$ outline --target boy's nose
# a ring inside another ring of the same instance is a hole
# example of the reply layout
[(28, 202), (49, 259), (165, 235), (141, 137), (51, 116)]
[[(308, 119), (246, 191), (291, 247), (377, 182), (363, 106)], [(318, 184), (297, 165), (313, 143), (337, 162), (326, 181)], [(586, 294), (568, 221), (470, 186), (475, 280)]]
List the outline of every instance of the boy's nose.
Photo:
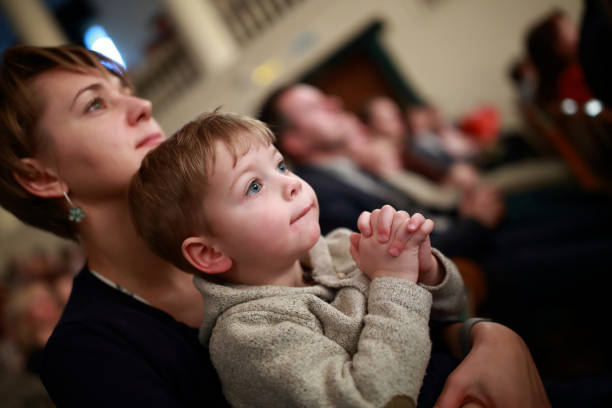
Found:
[(290, 200), (291, 200), (296, 196), (298, 195), (302, 188), (300, 181), (295, 179), (290, 179), (286, 184), (284, 189), (284, 193), (285, 199)]

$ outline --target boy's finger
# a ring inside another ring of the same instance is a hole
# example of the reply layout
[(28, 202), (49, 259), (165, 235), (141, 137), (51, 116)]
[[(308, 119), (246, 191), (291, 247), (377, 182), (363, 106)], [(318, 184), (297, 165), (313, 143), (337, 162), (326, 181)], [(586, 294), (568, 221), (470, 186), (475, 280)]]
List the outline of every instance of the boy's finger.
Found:
[(381, 210), (380, 209), (376, 209), (371, 212), (370, 221), (370, 223), (372, 234), (373, 235), (377, 233), (378, 218), (379, 220)]
[(361, 236), (360, 234), (356, 233), (353, 232), (349, 237), (351, 245), (355, 247), (355, 249), (359, 250), (359, 244)]
[[(415, 245), (420, 245), (426, 240), (433, 229), (433, 221), (428, 219), (422, 223), (420, 227), (417, 231), (413, 232), (409, 238), (409, 242)], [(412, 222), (412, 218), (411, 220), (410, 222)]]
[(392, 223), (390, 237), (395, 237), (399, 228), (405, 227), (406, 223), (410, 218), (409, 214), (405, 211), (397, 211), (393, 217), (393, 221)]
[(349, 238), (350, 242), (350, 244), (349, 251), (354, 260), (357, 262), (359, 257), (359, 247), (360, 235), (356, 233), (352, 233)]
[(425, 220), (425, 218), (422, 214), (418, 213), (415, 213), (411, 218), (407, 226), (407, 228), (409, 232), (413, 232), (417, 231)]
[(423, 242), (420, 246), (418, 256), (419, 261), (419, 265), (426, 265), (431, 258), (432, 255), (430, 238), (429, 235), (433, 231), (434, 225), (432, 220), (427, 219), (420, 228), (426, 235), (426, 236)]
[(425, 220), (421, 226), (420, 230), (425, 234), (428, 235), (433, 231), (434, 227), (434, 221), (430, 219), (425, 219)]
[(432, 252), (429, 237), (426, 237), (423, 243), (419, 248), (418, 254), (418, 258), (420, 270), (424, 269), (426, 265), (429, 265), (432, 256)]
[(405, 218), (410, 218), (410, 216), (408, 212), (403, 210), (398, 210), (397, 213), (398, 214)]
[(388, 241), (391, 233), (391, 228), (393, 221), (394, 216), (396, 212), (394, 208), (389, 205), (384, 205), (380, 211), (380, 214), (378, 219), (376, 228), (378, 241), (381, 243), (384, 243)]
[(363, 211), (360, 215), (357, 221), (357, 225), (358, 229), (364, 237), (368, 237), (372, 235), (371, 217), (371, 213), (367, 211)]
[(404, 249), (412, 233), (408, 231), (408, 225), (412, 218), (407, 218), (403, 223), (399, 225), (394, 234), (393, 239), (388, 249), (388, 253), (393, 256), (398, 256)]

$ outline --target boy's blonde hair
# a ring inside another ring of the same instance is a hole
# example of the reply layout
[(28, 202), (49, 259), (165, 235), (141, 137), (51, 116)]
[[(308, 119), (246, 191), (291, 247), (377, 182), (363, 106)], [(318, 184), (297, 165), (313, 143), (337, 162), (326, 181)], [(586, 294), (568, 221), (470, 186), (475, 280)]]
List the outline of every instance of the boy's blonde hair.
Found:
[(216, 214), (206, 214), (203, 202), (209, 186), (209, 175), (214, 166), (216, 141), (224, 142), (234, 159), (234, 163), (249, 150), (253, 143), (258, 143), (268, 146), (274, 142), (274, 135), (265, 124), (255, 119), (231, 113), (220, 113), (216, 111), (203, 114), (185, 125), (159, 146), (146, 155), (138, 172), (133, 176), (129, 191), (129, 207), (137, 230), (154, 252), (186, 272), (199, 272), (184, 259), (181, 248), (183, 241), (188, 237), (206, 234), (211, 236), (215, 233), (210, 224), (210, 218), (214, 218)]

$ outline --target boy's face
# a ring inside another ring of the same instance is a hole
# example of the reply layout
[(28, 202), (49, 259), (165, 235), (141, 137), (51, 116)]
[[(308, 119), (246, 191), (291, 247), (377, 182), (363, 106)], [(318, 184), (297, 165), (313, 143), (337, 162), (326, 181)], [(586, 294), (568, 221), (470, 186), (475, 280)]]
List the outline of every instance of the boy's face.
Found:
[(250, 268), (262, 270), (286, 267), (292, 264), (317, 242), (320, 235), (318, 202), (314, 190), (304, 181), (286, 169), (282, 156), (273, 145), (267, 146), (254, 142), (246, 154), (238, 158), (235, 167), (233, 157), (223, 142), (217, 141), (216, 146), (216, 157), (213, 171), (209, 181), (210, 186), (204, 201), (204, 208), (217, 244), (224, 253), (231, 258), (237, 268)]

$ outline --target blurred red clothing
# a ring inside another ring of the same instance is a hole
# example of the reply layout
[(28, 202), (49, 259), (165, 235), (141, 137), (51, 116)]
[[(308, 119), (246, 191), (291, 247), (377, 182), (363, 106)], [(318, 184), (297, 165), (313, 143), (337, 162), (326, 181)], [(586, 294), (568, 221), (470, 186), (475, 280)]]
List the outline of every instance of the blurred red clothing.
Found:
[(474, 109), (463, 117), (460, 121), (460, 129), (464, 132), (472, 137), (478, 143), (482, 146), (490, 145), (497, 139), (500, 129), (501, 123), (500, 114), (497, 108), (489, 105), (484, 105)]
[(581, 105), (593, 98), (593, 94), (588, 87), (585, 81), (582, 68), (579, 63), (571, 63), (560, 75), (558, 81), (558, 95), (559, 99), (571, 98)]

